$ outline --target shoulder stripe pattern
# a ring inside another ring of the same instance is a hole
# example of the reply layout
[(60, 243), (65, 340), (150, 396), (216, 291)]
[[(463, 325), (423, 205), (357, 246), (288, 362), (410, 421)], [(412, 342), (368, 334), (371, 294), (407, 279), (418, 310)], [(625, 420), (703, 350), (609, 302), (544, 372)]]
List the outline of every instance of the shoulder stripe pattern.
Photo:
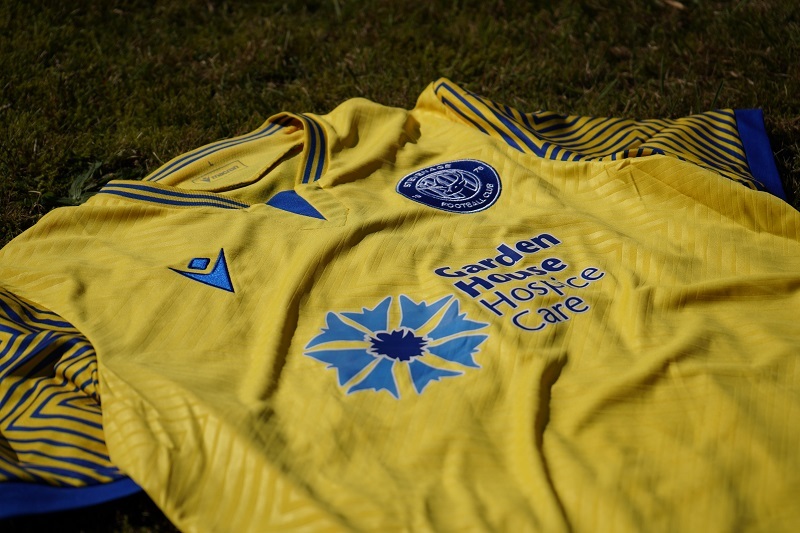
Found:
[(487, 126), (494, 131), (508, 144), (519, 151), (523, 151), (519, 144), (515, 142), (513, 138), (487, 118), (462, 95), (455, 91), (449, 86), (445, 84), (440, 84), (439, 87), (445, 87), (458, 102), (456, 104), (450, 103), (448, 99), (442, 96), (442, 101), (452, 109), (474, 125), (484, 133), (488, 133), (486, 128), (482, 126)]
[(541, 157), (560, 161), (611, 160), (652, 155), (664, 155), (695, 163), (754, 189), (765, 190), (764, 186), (749, 167), (733, 110), (718, 110), (678, 119), (635, 120), (616, 118), (570, 116), (544, 111), (525, 114), (462, 89), (446, 80), (440, 80), (434, 86), (434, 92), (442, 104), (455, 113), (458, 117), (478, 130), (501, 140), (514, 149)]
[(274, 122), (267, 122), (262, 127), (255, 131), (242, 136), (221, 140), (204, 146), (192, 151), (186, 153), (172, 160), (161, 167), (152, 174), (144, 179), (144, 181), (159, 181), (178, 170), (195, 161), (216, 152), (230, 147), (249, 142), (273, 135), (281, 129), (293, 119), (288, 116), (282, 116)]
[[(101, 484), (126, 478), (109, 460), (104, 438), (97, 378), (97, 365), (94, 349), (87, 339), (68, 322), (0, 288), (0, 435), (0, 502), (5, 501), (4, 492), (13, 489), (15, 482), (36, 482), (51, 486), (75, 487)], [(0, 515), (11, 513), (0, 504)]]
[(97, 195), (107, 194), (176, 207), (211, 207), (229, 209), (240, 209), (249, 207), (249, 204), (220, 195), (211, 193), (184, 192), (173, 189), (166, 189), (159, 186), (142, 183), (134, 183), (118, 181), (111, 181), (99, 191)]

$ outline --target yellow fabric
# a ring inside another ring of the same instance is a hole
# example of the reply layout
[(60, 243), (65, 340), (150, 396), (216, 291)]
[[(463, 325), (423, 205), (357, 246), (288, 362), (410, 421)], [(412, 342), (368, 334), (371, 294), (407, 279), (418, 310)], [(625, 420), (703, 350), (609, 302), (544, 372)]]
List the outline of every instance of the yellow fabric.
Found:
[[(114, 182), (81, 207), (57, 209), (0, 252), (0, 283), (10, 292), (51, 310), (82, 332), (96, 350), (106, 443), (112, 462), (144, 488), (175, 524), (185, 531), (345, 530), (396, 531), (654, 531), (797, 530), (800, 520), (796, 497), (800, 484), (800, 327), (800, 215), (779, 198), (743, 186), (702, 165), (664, 155), (582, 161), (551, 160), (518, 149), (470, 124), (438, 98), (433, 84), (410, 112), (352, 99), (325, 116), (279, 114), (251, 137), (211, 144), (169, 163), (142, 182)], [(494, 169), (502, 189), (473, 212), (450, 212), (401, 194), (408, 177), (460, 161), (481, 178)], [(280, 191), (295, 191), (320, 217), (274, 206)]]

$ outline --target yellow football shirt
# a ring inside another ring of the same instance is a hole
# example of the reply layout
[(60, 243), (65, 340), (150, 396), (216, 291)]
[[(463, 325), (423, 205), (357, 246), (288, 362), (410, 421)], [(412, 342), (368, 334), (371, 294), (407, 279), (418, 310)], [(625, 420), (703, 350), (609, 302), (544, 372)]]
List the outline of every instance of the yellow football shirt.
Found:
[[(99, 401), (109, 472), (103, 483), (125, 474), (145, 490), (179, 528), (187, 531), (358, 530), (383, 531), (568, 531), (795, 530), (800, 524), (796, 495), (800, 484), (800, 327), (800, 215), (774, 193), (774, 172), (752, 164), (764, 150), (742, 133), (752, 115), (718, 111), (677, 120), (634, 121), (519, 112), (474, 95), (445, 79), (428, 86), (413, 110), (390, 108), (357, 98), (325, 115), (279, 113), (252, 134), (211, 144), (174, 159), (142, 181), (113, 181), (81, 207), (56, 209), (0, 252), (0, 278), (10, 323), (49, 319), (68, 333), (62, 359), (74, 361), (69, 350), (92, 349), (92, 395)], [(9, 328), (8, 354), (30, 357), (32, 341)], [(6, 479), (39, 479), (28, 471)]]

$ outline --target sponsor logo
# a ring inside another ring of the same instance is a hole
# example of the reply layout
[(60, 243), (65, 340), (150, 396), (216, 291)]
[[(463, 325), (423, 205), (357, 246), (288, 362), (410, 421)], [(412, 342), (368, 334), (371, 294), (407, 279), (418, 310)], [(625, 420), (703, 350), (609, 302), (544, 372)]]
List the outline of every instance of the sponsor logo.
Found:
[(337, 372), (339, 386), (349, 395), (358, 391), (387, 391), (397, 399), (402, 395), (399, 383), (411, 383), (407, 394), (422, 394), (431, 382), (462, 375), (466, 370), (480, 368), (473, 356), (489, 335), (480, 333), (489, 324), (470, 320), (460, 310), (458, 300), (451, 296), (446, 296), (432, 303), (416, 302), (403, 294), (396, 299), (389, 296), (372, 308), (353, 312), (327, 312), (326, 325), (305, 347), (304, 354), (323, 363)]
[(225, 177), (232, 173), (248, 167), (238, 160), (227, 164), (222, 167), (215, 169), (200, 176), (192, 180), (193, 183), (209, 183)]

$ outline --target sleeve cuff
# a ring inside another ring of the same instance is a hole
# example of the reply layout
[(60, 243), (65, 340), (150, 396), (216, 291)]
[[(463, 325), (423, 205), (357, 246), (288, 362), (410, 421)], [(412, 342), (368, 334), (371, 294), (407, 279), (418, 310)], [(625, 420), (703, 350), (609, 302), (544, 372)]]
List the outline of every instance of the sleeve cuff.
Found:
[(38, 485), (34, 483), (11, 482), (0, 485), (0, 519), (68, 510), (102, 503), (134, 494), (142, 489), (127, 477), (113, 482), (82, 487), (61, 487)]
[(754, 178), (764, 185), (767, 191), (786, 201), (787, 199), (775, 162), (773, 153), (765, 129), (762, 110), (758, 109), (738, 109), (734, 111), (739, 135), (743, 145), (748, 165)]

